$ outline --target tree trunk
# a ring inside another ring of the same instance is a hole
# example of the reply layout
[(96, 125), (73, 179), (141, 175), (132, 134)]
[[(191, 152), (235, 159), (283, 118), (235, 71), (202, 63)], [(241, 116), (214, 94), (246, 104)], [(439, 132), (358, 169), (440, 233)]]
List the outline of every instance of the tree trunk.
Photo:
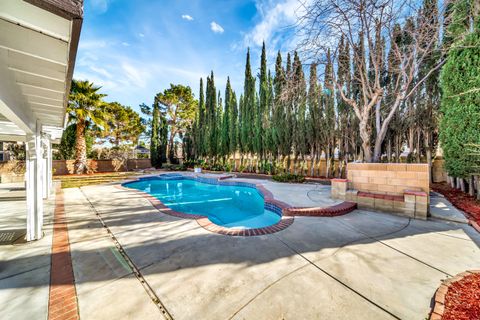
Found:
[(475, 176), (476, 193), (476, 199), (480, 201), (480, 179), (478, 175)]
[(371, 140), (370, 129), (369, 131), (367, 120), (362, 119), (359, 124), (360, 136), (362, 140), (362, 147), (364, 155), (364, 161), (367, 162), (372, 162), (372, 154), (371, 145), (370, 138)]
[(468, 185), (469, 193), (472, 197), (475, 196), (474, 180), (474, 176), (472, 174), (469, 178)]
[(311, 177), (314, 177), (315, 175), (315, 168), (316, 158), (316, 154), (313, 150), (313, 149), (312, 147), (311, 160), (311, 164), (310, 173)]
[(460, 189), (462, 192), (466, 192), (466, 188), (465, 181), (463, 178), (458, 178), (459, 180), (460, 185)]
[(456, 178), (454, 177), (449, 177), (450, 179), (450, 184), (451, 188), (456, 188)]
[(84, 120), (79, 120), (76, 125), (76, 132), (75, 155), (75, 174), (84, 174), (87, 170), (87, 162), (86, 145), (85, 132), (86, 124)]
[(417, 163), (420, 163), (421, 159), (420, 158), (420, 153), (421, 147), (420, 149), (421, 139), (421, 133), (419, 129), (417, 129), (417, 135), (416, 152), (416, 159)]
[(433, 178), (432, 169), (433, 168), (432, 161), (432, 152), (431, 143), (430, 134), (427, 130), (426, 132), (424, 132), (425, 147), (426, 151), (426, 158), (429, 170), (430, 182), (431, 184)]

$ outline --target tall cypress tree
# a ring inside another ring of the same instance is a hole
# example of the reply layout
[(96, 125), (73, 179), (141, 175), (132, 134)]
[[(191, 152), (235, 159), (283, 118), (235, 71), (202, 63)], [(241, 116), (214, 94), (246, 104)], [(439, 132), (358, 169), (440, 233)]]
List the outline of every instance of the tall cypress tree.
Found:
[(222, 121), (221, 134), (221, 153), (223, 157), (227, 156), (230, 152), (231, 146), (230, 138), (232, 110), (232, 91), (229, 77), (227, 77), (227, 82), (225, 92), (225, 99), (223, 117)]
[(331, 58), (330, 52), (328, 49), (327, 58), (327, 63), (325, 69), (324, 89), (325, 93), (324, 98), (325, 112), (325, 116), (324, 127), (326, 135), (326, 148), (327, 168), (327, 172), (326, 174), (328, 178), (333, 174), (333, 165), (335, 146), (335, 123), (336, 119), (335, 114), (335, 101), (334, 97), (333, 76), (333, 64)]
[(286, 138), (285, 111), (285, 107), (284, 99), (282, 99), (282, 95), (284, 91), (285, 81), (286, 83), (285, 75), (285, 71), (282, 65), (282, 57), (280, 51), (278, 51), (275, 67), (274, 90), (274, 105), (272, 127), (274, 144), (278, 151), (276, 156), (278, 157), (285, 154), (285, 143)]
[(262, 161), (264, 154), (265, 150), (264, 131), (264, 126), (266, 123), (265, 119), (268, 106), (268, 86), (267, 69), (266, 52), (265, 45), (264, 41), (262, 46), (261, 61), (259, 80), (260, 80), (259, 87), (259, 100), (257, 104), (258, 108), (255, 113), (255, 133), (254, 150), (257, 155), (259, 155)]
[(310, 167), (310, 175), (313, 176), (315, 175), (314, 169), (317, 158), (317, 152), (319, 148), (319, 143), (321, 131), (321, 125), (320, 95), (317, 76), (317, 66), (314, 62), (310, 67), (309, 89), (308, 92), (308, 112), (306, 128), (308, 142), (310, 149), (311, 164)]
[(250, 60), (250, 52), (248, 49), (247, 54), (245, 72), (243, 107), (244, 108), (244, 112), (242, 116), (243, 123), (242, 134), (243, 141), (245, 145), (245, 151), (253, 154), (255, 151), (254, 147), (255, 135), (255, 119), (256, 101), (255, 82), (255, 78), (252, 76)]
[(195, 146), (198, 156), (202, 157), (206, 157), (206, 134), (205, 107), (205, 102), (204, 91), (203, 80), (204, 79), (200, 78), (200, 84), (199, 101), (197, 114), (196, 125)]
[(160, 148), (160, 134), (159, 130), (160, 126), (160, 113), (158, 104), (154, 103), (153, 107), (152, 116), (152, 126), (150, 144), (150, 154), (151, 162), (152, 166), (157, 168), (161, 167), (160, 152), (159, 154)]
[(232, 90), (231, 103), (230, 101), (231, 109), (230, 124), (229, 129), (230, 129), (229, 133), (230, 137), (230, 147), (229, 152), (234, 155), (234, 154), (238, 149), (239, 138), (238, 137), (238, 131), (239, 121), (238, 119), (239, 113), (236, 95), (237, 94), (233, 91)]
[[(306, 114), (306, 87), (305, 78), (301, 62), (297, 52), (294, 52), (293, 75), (293, 89), (294, 93), (293, 102), (294, 109), (293, 120), (295, 125), (293, 134), (294, 138), (294, 149), (295, 163), (298, 156), (304, 157), (307, 151), (306, 130), (306, 124), (305, 120)], [(293, 169), (297, 172), (297, 166)]]

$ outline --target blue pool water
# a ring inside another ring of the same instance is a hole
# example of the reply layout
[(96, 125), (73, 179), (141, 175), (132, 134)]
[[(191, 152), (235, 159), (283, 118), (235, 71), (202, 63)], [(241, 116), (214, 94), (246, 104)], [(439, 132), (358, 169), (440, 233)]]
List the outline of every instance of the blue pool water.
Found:
[(264, 209), (264, 199), (255, 188), (242, 186), (215, 185), (204, 183), (194, 180), (180, 178), (178, 179), (149, 179), (132, 182), (125, 185), (127, 187), (136, 189), (150, 194), (158, 199), (171, 209), (188, 214), (198, 214), (207, 216), (209, 220), (218, 225), (225, 227), (250, 228), (257, 228), (269, 226), (276, 223), (281, 219), (280, 215), (269, 210)]

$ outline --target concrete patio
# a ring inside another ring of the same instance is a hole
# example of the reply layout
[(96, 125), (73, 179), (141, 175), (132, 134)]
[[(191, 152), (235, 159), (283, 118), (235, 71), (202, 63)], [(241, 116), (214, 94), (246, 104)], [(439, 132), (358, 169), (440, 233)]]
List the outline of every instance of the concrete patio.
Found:
[[(67, 215), (71, 250), (80, 317), (84, 319), (160, 319), (164, 310), (166, 318), (183, 319), (389, 319), (420, 319), (427, 316), (432, 298), (442, 280), (468, 269), (478, 269), (480, 258), (480, 234), (466, 224), (436, 220), (418, 221), (382, 213), (358, 210), (340, 217), (297, 217), (291, 226), (277, 233), (253, 237), (234, 237), (211, 233), (199, 226), (195, 220), (187, 220), (166, 215), (153, 208), (149, 201), (133, 191), (119, 189), (112, 184), (83, 187), (79, 189), (64, 189), (65, 209)], [(325, 204), (336, 202), (328, 198), (329, 186), (299, 185), (292, 186), (260, 180), (277, 198), (281, 193), (283, 201), (296, 205), (311, 205), (322, 197)], [(17, 291), (48, 287), (48, 280), (20, 285), (12, 281), (0, 280), (3, 290)], [(115, 239), (141, 274), (137, 277), (119, 250)], [(318, 188), (326, 197), (307, 196), (306, 192)], [(20, 308), (10, 319), (26, 319)], [(31, 251), (30, 261), (37, 259), (43, 253)], [(35, 300), (24, 305), (38, 305), (43, 301)], [(104, 221), (108, 228), (104, 228), (97, 215)]]

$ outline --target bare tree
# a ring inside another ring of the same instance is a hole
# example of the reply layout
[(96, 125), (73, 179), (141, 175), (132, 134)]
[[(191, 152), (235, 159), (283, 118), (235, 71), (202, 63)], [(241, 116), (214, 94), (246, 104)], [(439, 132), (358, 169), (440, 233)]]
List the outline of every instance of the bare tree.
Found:
[[(352, 49), (351, 58), (354, 69), (352, 81), (358, 86), (358, 96), (354, 97), (345, 90), (337, 79), (333, 78), (334, 85), (343, 101), (352, 108), (359, 121), (359, 134), (361, 138), (364, 158), (365, 162), (378, 162), (382, 154), (382, 145), (391, 122), (400, 106), (404, 103), (420, 88), (422, 83), (444, 64), (442, 57), (426, 71), (424, 63), (438, 48), (438, 27), (432, 24), (430, 19), (424, 16), (422, 8), (417, 1), (373, 0), (315, 0), (303, 4), (303, 14), (299, 19), (297, 28), (301, 41), (299, 47), (304, 56), (314, 61), (323, 62), (329, 49), (333, 52), (342, 36)], [(395, 82), (389, 84), (385, 81), (385, 53), (387, 49), (396, 59)], [(374, 122), (376, 130), (371, 130)], [(424, 72), (419, 73), (420, 66)]]

